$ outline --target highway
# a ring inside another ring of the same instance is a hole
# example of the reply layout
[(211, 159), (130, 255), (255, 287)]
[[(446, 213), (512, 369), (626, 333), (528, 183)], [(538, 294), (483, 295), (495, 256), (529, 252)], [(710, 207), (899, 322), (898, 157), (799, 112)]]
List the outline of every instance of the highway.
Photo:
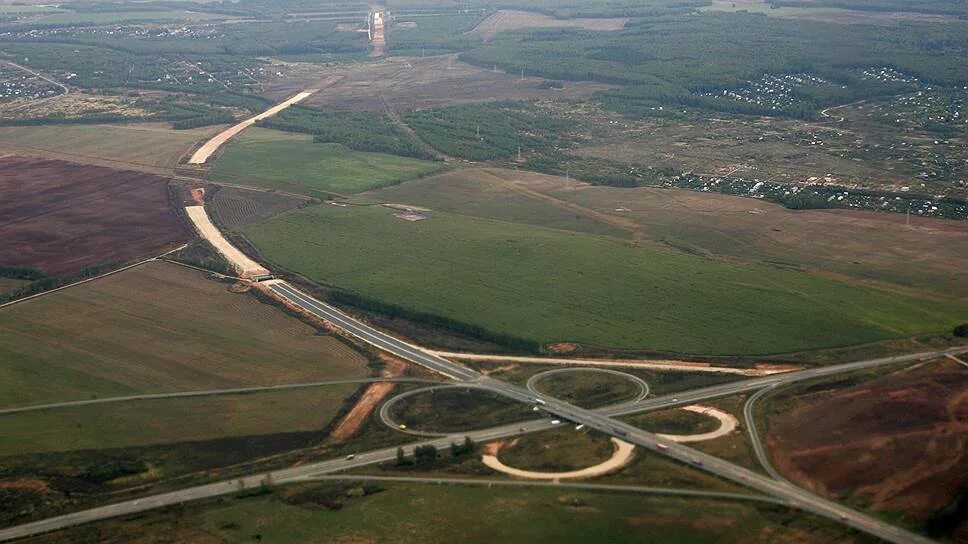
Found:
[[(521, 402), (536, 405), (556, 417), (584, 425), (649, 450), (765, 493), (803, 510), (833, 519), (888, 541), (899, 543), (926, 543), (932, 541), (813, 494), (784, 481), (778, 481), (686, 446), (665, 442), (657, 436), (614, 419), (625, 410), (639, 411), (639, 406), (617, 408), (618, 414), (604, 414), (578, 407), (547, 395), (530, 391), (526, 388), (485, 376), (397, 339), (357, 320), (337, 309), (300, 292), (284, 282), (276, 280), (269, 288), (311, 313), (330, 322), (380, 349), (455, 379), (486, 387)], [(824, 367), (719, 386), (727, 394), (773, 385), (786, 384), (836, 373), (924, 359), (926, 355), (937, 356), (965, 352), (968, 348), (962, 347), (933, 353), (881, 358), (832, 367)], [(668, 406), (696, 400), (686, 393), (670, 399)], [(662, 402), (654, 402), (659, 407), (665, 407)]]
[[(170, 505), (235, 493), (240, 490), (239, 481), (247, 488), (260, 485), (266, 478), (265, 472), (241, 478), (223, 481), (77, 512), (0, 530), (0, 542), (56, 530), (76, 525), (144, 511)], [(661, 409), (761, 388), (781, 381), (788, 383), (818, 377), (817, 371), (822, 371), (821, 375), (829, 375), (882, 365), (907, 362), (943, 356), (949, 353), (966, 353), (968, 348), (952, 349), (850, 363), (770, 377), (714, 386), (645, 400), (633, 407), (623, 406), (602, 409), (600, 413), (611, 417), (650, 410)], [(294, 482), (389, 461), (396, 460), (396, 445), (388, 448), (356, 454), (352, 460), (342, 458), (307, 464), (272, 472), (272, 481), (278, 484)], [(506, 425), (412, 443), (402, 446), (409, 455), (416, 446), (431, 444), (442, 450), (467, 435), (479, 443), (555, 428), (548, 418)], [(879, 536), (887, 530), (886, 540), (902, 543), (931, 541), (911, 534), (828, 501), (823, 502), (831, 507), (849, 512), (848, 520), (837, 519)], [(683, 446), (668, 444), (669, 450), (676, 453), (675, 457), (692, 464), (695, 458), (703, 462), (708, 458), (734, 469), (733, 478), (745, 485), (748, 473), (765, 482), (780, 486), (781, 493), (767, 493), (783, 504), (800, 505), (782, 496), (793, 486), (770, 480), (752, 472)], [(870, 524), (881, 526), (877, 534), (866, 528)], [(798, 490), (809, 498), (811, 494)], [(634, 441), (630, 438), (622, 437), (627, 441)]]
[(270, 280), (263, 283), (270, 289), (288, 300), (295, 305), (333, 324), (369, 344), (382, 350), (456, 380), (465, 381), (473, 381), (484, 377), (478, 373), (398, 339), (363, 323), (334, 307), (311, 297), (295, 289), (287, 283), (279, 280)]
[(769, 459), (764, 446), (760, 438), (756, 425), (754, 414), (754, 407), (757, 401), (763, 396), (773, 391), (776, 386), (771, 386), (763, 389), (750, 396), (744, 405), (744, 419), (746, 423), (751, 445), (760, 464), (771, 477), (779, 481), (787, 481), (772, 465)]
[[(522, 402), (534, 404), (540, 399), (542, 408), (551, 414), (589, 427), (764, 493), (782, 503), (832, 519), (894, 543), (927, 543), (931, 541), (831, 501), (821, 498), (788, 483), (774, 480), (739, 466), (679, 444), (665, 442), (653, 434), (618, 421), (613, 417), (649, 410), (667, 408), (776, 385), (870, 368), (968, 352), (968, 347), (875, 359), (800, 371), (709, 387), (596, 411), (583, 409), (548, 396), (532, 392), (523, 387), (487, 377), (400, 340), (361, 322), (336, 308), (315, 299), (278, 280), (268, 280), (265, 286), (296, 305), (380, 349), (469, 385), (490, 389)], [(267, 479), (265, 473), (244, 477), (99, 507), (0, 530), (0, 542), (95, 521), (180, 503), (234, 493), (243, 488), (258, 486)], [(280, 484), (394, 460), (397, 447), (393, 447), (356, 454), (353, 459), (338, 459), (306, 464), (271, 472), (271, 481)], [(442, 450), (467, 435), (479, 443), (553, 428), (549, 418), (462, 433), (405, 445), (404, 450), (411, 454), (415, 446), (431, 444)]]

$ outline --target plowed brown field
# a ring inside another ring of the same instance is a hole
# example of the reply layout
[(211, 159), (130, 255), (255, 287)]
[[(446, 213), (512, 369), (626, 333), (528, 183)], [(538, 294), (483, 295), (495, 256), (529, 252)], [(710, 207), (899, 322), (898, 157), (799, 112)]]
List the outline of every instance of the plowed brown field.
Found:
[(166, 178), (144, 173), (81, 165), (69, 162), (13, 156), (0, 156), (0, 246), (0, 266), (24, 266), (39, 269), (50, 275), (68, 275), (98, 263), (127, 260), (140, 256), (146, 256), (187, 239), (188, 234), (169, 205)]
[[(769, 421), (768, 445), (778, 469), (799, 484), (831, 496), (850, 495), (870, 504), (874, 509), (899, 512), (915, 521), (923, 521), (952, 503), (968, 486), (968, 371), (952, 361), (940, 360), (906, 371), (900, 371), (857, 385), (834, 389), (818, 386), (798, 395), (781, 399), (770, 410), (775, 414)], [(956, 533), (968, 537), (968, 524), (963, 520)]]

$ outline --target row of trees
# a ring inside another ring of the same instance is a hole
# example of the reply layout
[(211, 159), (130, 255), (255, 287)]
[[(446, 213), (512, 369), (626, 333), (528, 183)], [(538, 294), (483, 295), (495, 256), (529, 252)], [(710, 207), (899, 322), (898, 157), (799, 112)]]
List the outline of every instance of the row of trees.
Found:
[(519, 149), (525, 151), (550, 148), (568, 143), (568, 132), (573, 125), (570, 121), (538, 112), (524, 104), (509, 102), (483, 104), (430, 109), (412, 112), (404, 116), (404, 121), (427, 143), (445, 154), (471, 160), (486, 160), (514, 156)]
[(515, 351), (538, 353), (541, 346), (539, 342), (510, 335), (494, 332), (478, 326), (458, 321), (447, 317), (419, 312), (347, 291), (338, 290), (330, 293), (328, 299), (335, 304), (351, 306), (359, 309), (373, 311), (389, 317), (401, 318), (458, 333), (496, 344)]
[(436, 158), (433, 154), (424, 149), (407, 134), (402, 131), (388, 116), (369, 112), (326, 112), (308, 107), (296, 105), (289, 108), (272, 117), (259, 122), (259, 126), (281, 130), (312, 134), (316, 143), (338, 143), (357, 151), (379, 152), (428, 160)]
[[(430, 469), (434, 467), (438, 461), (439, 457), (439, 451), (434, 445), (429, 445), (417, 446), (414, 450), (413, 458), (408, 458), (403, 448), (399, 447), (396, 454), (397, 458), (396, 465), (402, 467), (416, 466), (421, 469)], [(451, 442), (449, 449), (452, 459), (460, 459), (473, 454), (477, 451), (477, 445), (471, 438), (466, 436), (462, 443)]]

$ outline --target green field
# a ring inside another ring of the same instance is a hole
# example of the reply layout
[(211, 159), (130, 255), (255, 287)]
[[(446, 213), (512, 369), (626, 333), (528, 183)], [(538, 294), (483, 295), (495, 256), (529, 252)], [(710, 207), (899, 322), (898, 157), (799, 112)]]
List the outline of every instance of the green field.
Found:
[(391, 417), (395, 422), (406, 425), (415, 430), (434, 432), (459, 432), (485, 428), (527, 419), (534, 415), (528, 407), (494, 392), (471, 388), (448, 388), (427, 391), (401, 400), (391, 408)]
[(316, 144), (310, 135), (288, 133), (269, 129), (251, 128), (239, 136), (214, 163), (213, 178), (217, 180), (277, 189), (314, 196), (324, 196), (328, 193), (353, 193), (396, 184), (437, 170), (442, 166), (434, 162), (376, 153), (350, 151), (340, 144)]
[(414, 311), (443, 316), (494, 332), (543, 342), (573, 341), (602, 346), (707, 354), (769, 354), (867, 342), (949, 328), (968, 317), (966, 308), (886, 293), (797, 272), (762, 266), (726, 263), (630, 245), (614, 239), (440, 213), (425, 222), (409, 223), (393, 217), (391, 209), (320, 206), (287, 213), (243, 231), (271, 261), (326, 284)]
[(671, 409), (627, 416), (624, 420), (630, 424), (653, 433), (683, 435), (704, 433), (714, 431), (720, 427), (720, 422), (716, 419), (699, 413), (676, 409)]
[(116, 448), (204, 440), (227, 437), (317, 430), (325, 427), (338, 412), (344, 402), (359, 386), (351, 384), (245, 394), (114, 403), (12, 414), (0, 416), (0, 434), (6, 438), (0, 445), (0, 456), (45, 452)]
[(248, 295), (229, 293), (225, 284), (207, 280), (203, 274), (174, 265), (153, 263), (0, 310), (0, 407), (4, 407), (150, 392), (161, 392), (314, 381), (367, 376), (368, 372), (366, 359), (333, 337), (319, 336), (313, 328)]
[(639, 385), (626, 377), (603, 372), (595, 372), (577, 371), (575, 372), (561, 372), (543, 377), (535, 384), (538, 390), (565, 401), (587, 408), (593, 408), (630, 401), (640, 393)]
[(562, 472), (578, 470), (601, 463), (610, 458), (614, 451), (614, 447), (608, 436), (594, 431), (582, 432), (576, 431), (570, 424), (555, 429), (537, 433), (527, 434), (514, 439), (511, 444), (501, 449), (498, 455), (499, 459), (508, 466), (519, 469), (546, 472)]
[(292, 544), (326, 542), (348, 543), (433, 542), (459, 542), (489, 544), (496, 542), (621, 543), (648, 542), (666, 544), (800, 542), (866, 542), (866, 540), (843, 540), (847, 532), (832, 523), (765, 506), (727, 501), (667, 498), (636, 494), (600, 493), (559, 489), (523, 489), (425, 485), (353, 484), (319, 484), (278, 491), (269, 496), (213, 501), (206, 505), (151, 512), (128, 521), (109, 521), (51, 534), (30, 542), (92, 541), (158, 543), (165, 541), (242, 543), (256, 541)]
[[(180, 157), (198, 141), (203, 140), (214, 130), (210, 127), (179, 131), (171, 130), (162, 123), (122, 125), (57, 125), (14, 127), (0, 127), (0, 150), (21, 151), (46, 151), (62, 154), (64, 159), (77, 160), (87, 157), (140, 165), (169, 167), (177, 164)], [(124, 168), (124, 163), (116, 166)]]

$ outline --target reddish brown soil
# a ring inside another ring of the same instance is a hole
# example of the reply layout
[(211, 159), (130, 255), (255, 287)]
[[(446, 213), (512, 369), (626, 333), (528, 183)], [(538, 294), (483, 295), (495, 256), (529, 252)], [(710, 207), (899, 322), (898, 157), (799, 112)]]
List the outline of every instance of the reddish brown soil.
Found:
[[(388, 382), (371, 383), (354, 407), (347, 413), (332, 432), (329, 438), (331, 442), (339, 442), (347, 439), (355, 434), (369, 415), (393, 389), (396, 384)], [(386, 365), (381, 373), (381, 377), (396, 377), (402, 375), (408, 365), (402, 361), (380, 353), (380, 357)]]
[(51, 275), (68, 275), (97, 264), (110, 261), (125, 261), (141, 256), (149, 256), (186, 239), (189, 235), (168, 203), (167, 178), (144, 173), (81, 165), (69, 162), (12, 156), (0, 156), (0, 245), (0, 265), (33, 267)]
[[(829, 496), (849, 495), (870, 503), (874, 509), (899, 512), (921, 522), (954, 500), (968, 485), (968, 370), (948, 359), (897, 372), (854, 386), (811, 392), (779, 401), (769, 423), (768, 445), (778, 469), (797, 483)], [(968, 520), (964, 520), (961, 529), (968, 530)]]

